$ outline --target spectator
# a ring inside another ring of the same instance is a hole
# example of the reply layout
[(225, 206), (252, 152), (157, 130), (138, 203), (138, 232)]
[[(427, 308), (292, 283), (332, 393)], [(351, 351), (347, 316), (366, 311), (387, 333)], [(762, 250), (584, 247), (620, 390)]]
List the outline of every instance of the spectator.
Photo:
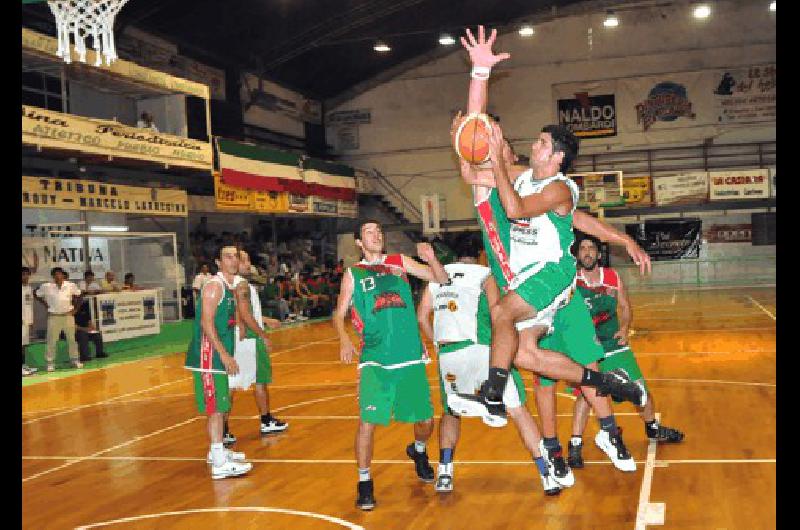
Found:
[(206, 282), (214, 276), (210, 272), (209, 264), (203, 263), (200, 268), (199, 273), (195, 277), (193, 281), (192, 288), (194, 292), (194, 299), (198, 301), (200, 291)]
[(115, 273), (112, 271), (107, 271), (105, 275), (105, 279), (101, 280), (100, 285), (101, 289), (105, 292), (114, 292), (122, 290), (122, 288), (115, 280)]
[(137, 122), (137, 127), (140, 128), (152, 130), (154, 132), (159, 132), (155, 124), (152, 116), (148, 113), (143, 111), (141, 114), (140, 118)]
[(274, 280), (278, 275), (280, 271), (280, 266), (278, 262), (276, 254), (272, 254), (269, 258), (267, 269), (267, 273), (270, 278)]
[(286, 320), (290, 312), (287, 300), (281, 297), (281, 289), (280, 287), (283, 277), (272, 277), (264, 287), (261, 293), (262, 305), (265, 309), (269, 309), (273, 315), (281, 321)]
[(22, 271), (22, 376), (26, 376), (31, 375), (38, 370), (26, 365), (25, 360), (26, 347), (30, 342), (30, 328), (33, 323), (33, 300), (32, 289), (29, 284), (29, 280), (31, 275), (31, 268), (22, 266)]
[(84, 279), (79, 283), (78, 287), (83, 293), (90, 294), (96, 294), (102, 291), (102, 289), (99, 283), (95, 281), (95, 275), (91, 270), (87, 270), (84, 274)]
[(75, 314), (75, 325), (76, 329), (75, 338), (77, 342), (81, 361), (84, 362), (91, 360), (89, 345), (89, 341), (94, 342), (95, 358), (105, 358), (109, 356), (104, 352), (102, 335), (95, 327), (91, 317), (90, 301), (86, 300)]
[(283, 281), (280, 283), (281, 297), (286, 300), (292, 312), (290, 312), (288, 316), (289, 320), (295, 319), (300, 320), (308, 320), (302, 313), (304, 308), (302, 298), (298, 296), (292, 281), (287, 277), (283, 277)]
[(124, 279), (124, 284), (122, 290), (127, 291), (137, 291), (141, 289), (138, 285), (135, 284), (135, 275), (129, 272), (125, 274)]
[(69, 348), (69, 353), (72, 364), (75, 368), (82, 368), (83, 364), (79, 361), (77, 344), (75, 340), (75, 323), (74, 319), (75, 307), (79, 305), (80, 296), (81, 292), (75, 284), (66, 280), (67, 276), (62, 267), (55, 267), (50, 271), (54, 281), (42, 284), (34, 294), (34, 298), (43, 304), (48, 309), (47, 340), (46, 356), (47, 360), (47, 372), (55, 371), (54, 363), (57, 344), (63, 331)]

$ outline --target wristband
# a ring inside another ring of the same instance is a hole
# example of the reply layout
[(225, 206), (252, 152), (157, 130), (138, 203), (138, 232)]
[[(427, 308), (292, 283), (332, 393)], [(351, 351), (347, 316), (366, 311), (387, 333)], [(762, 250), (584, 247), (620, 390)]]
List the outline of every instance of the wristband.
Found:
[(481, 66), (473, 66), (471, 72), (471, 77), (475, 79), (483, 80), (487, 80), (490, 76), (491, 71), (491, 67)]

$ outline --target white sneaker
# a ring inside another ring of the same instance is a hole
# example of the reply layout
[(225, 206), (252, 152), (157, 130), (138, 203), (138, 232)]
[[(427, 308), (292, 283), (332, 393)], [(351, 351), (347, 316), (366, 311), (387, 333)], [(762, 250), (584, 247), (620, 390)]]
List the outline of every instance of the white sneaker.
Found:
[(288, 427), (288, 423), (280, 420), (272, 416), (269, 421), (265, 424), (262, 420), (260, 423), (260, 434), (267, 434), (281, 432), (285, 431)]
[[(240, 462), (245, 462), (246, 458), (245, 453), (241, 452), (237, 452), (226, 449), (226, 457), (228, 461), (237, 462), (242, 463)], [(210, 450), (207, 454), (207, 464), (212, 464), (213, 462)]]
[(555, 479), (551, 473), (546, 476), (540, 476), (542, 483), (545, 495), (550, 496), (558, 495), (561, 491), (562, 487)]
[(301, 321), (305, 321), (309, 319), (309, 317), (302, 315), (298, 315), (297, 318), (297, 320)]
[(539, 441), (539, 449), (548, 466), (549, 474), (554, 479), (556, 483), (563, 487), (570, 487), (574, 485), (575, 479), (572, 471), (567, 464), (562, 454), (551, 454), (544, 444), (543, 440)]
[(55, 367), (53, 363), (48, 363), (47, 368), (47, 372), (53, 372), (55, 371)]
[(453, 489), (453, 463), (443, 465), (439, 464), (438, 473), (435, 485), (435, 491), (440, 492), (451, 492)]
[(80, 369), (84, 367), (83, 363), (77, 360), (73, 360), (75, 361), (71, 361), (72, 366), (77, 369)]
[(36, 368), (30, 367), (26, 365), (22, 365), (22, 376), (26, 376), (31, 375), (37, 372), (39, 370)]
[(214, 466), (212, 463), (211, 474), (213, 480), (244, 475), (252, 469), (252, 464), (244, 462), (235, 462), (228, 460), (221, 466)]
[(635, 461), (630, 454), (625, 446), (621, 436), (621, 430), (616, 436), (612, 436), (606, 431), (601, 429), (595, 437), (595, 444), (609, 457), (616, 468), (622, 471), (628, 472), (632, 472), (636, 471), (636, 465)]

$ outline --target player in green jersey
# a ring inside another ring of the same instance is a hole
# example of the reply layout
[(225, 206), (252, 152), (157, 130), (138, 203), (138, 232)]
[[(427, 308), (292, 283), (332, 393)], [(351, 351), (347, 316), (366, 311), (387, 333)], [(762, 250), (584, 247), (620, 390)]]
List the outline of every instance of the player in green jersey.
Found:
[[(359, 358), (359, 399), (360, 417), (355, 446), (359, 477), (356, 505), (365, 511), (375, 507), (374, 487), (369, 468), (372, 457), (375, 425), (388, 425), (393, 417), (396, 421), (414, 423), (415, 441), (406, 447), (406, 453), (415, 463), (417, 477), (426, 482), (433, 482), (434, 474), (426, 452), (426, 443), (433, 430), (433, 411), (425, 368), (428, 358), (420, 338), (415, 308), (407, 273), (429, 282), (445, 283), (449, 279), (429, 243), (417, 244), (417, 253), (427, 266), (401, 254), (385, 255), (382, 228), (377, 220), (360, 221), (355, 234), (355, 243), (363, 252), (363, 260), (347, 270), (343, 277), (334, 320), (340, 343), (340, 358), (345, 363), (350, 363), (356, 354)], [(350, 308), (353, 324), (363, 344), (357, 354), (345, 328), (345, 319)]]
[(210, 442), (211, 471), (213, 480), (242, 475), (252, 469), (252, 464), (243, 462), (243, 455), (237, 454), (234, 459), (223, 445), (223, 414), (230, 411), (230, 395), (227, 376), (238, 374), (239, 367), (232, 355), (234, 347), (234, 328), (236, 321), (236, 299), (232, 288), (238, 268), (238, 249), (234, 246), (222, 246), (219, 250), (217, 262), (219, 273), (203, 285), (197, 305), (193, 336), (186, 355), (185, 367), (193, 372), (196, 402), (200, 412), (207, 414), (207, 425)]
[[(597, 336), (603, 347), (606, 356), (599, 363), (601, 372), (619, 368), (626, 371), (632, 380), (638, 380), (646, 386), (641, 370), (628, 343), (628, 338), (632, 315), (631, 304), (622, 280), (613, 268), (597, 266), (601, 256), (598, 241), (591, 237), (585, 236), (576, 242), (579, 268), (577, 283), (578, 291), (585, 301), (595, 326)], [(583, 468), (582, 450), (582, 436), (588, 419), (589, 407), (579, 390), (575, 392), (577, 396), (573, 416), (573, 434), (570, 441), (568, 462), (571, 467)], [(643, 422), (647, 438), (658, 442), (675, 443), (684, 440), (684, 434), (676, 429), (660, 425), (655, 416), (655, 408), (652, 396), (648, 389), (649, 399), (645, 406), (638, 409)], [(616, 464), (613, 452), (610, 457)]]

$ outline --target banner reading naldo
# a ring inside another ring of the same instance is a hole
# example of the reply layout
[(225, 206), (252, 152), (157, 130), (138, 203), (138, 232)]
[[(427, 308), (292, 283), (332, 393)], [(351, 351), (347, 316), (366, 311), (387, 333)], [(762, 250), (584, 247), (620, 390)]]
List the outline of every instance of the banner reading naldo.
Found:
[(614, 94), (591, 95), (587, 92), (578, 92), (573, 99), (558, 99), (557, 106), (559, 124), (564, 125), (570, 129), (577, 138), (600, 138), (613, 136), (617, 135), (616, 103)]

